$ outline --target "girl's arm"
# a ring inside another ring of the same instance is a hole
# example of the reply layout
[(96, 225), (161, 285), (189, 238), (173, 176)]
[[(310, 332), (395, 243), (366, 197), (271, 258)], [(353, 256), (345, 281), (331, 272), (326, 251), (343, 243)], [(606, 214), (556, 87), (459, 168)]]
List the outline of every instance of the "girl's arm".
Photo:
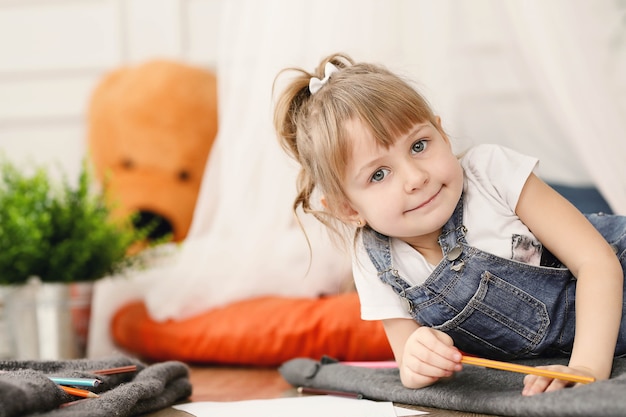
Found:
[[(603, 380), (610, 376), (617, 337), (622, 316), (623, 272), (618, 260), (610, 246), (605, 240), (578, 210), (564, 198), (532, 173), (523, 187), (515, 212), (542, 244), (567, 266), (577, 279), (576, 298), (576, 324), (574, 346), (568, 367), (570, 372), (586, 374)], [(551, 391), (564, 387), (564, 382), (541, 377), (527, 376), (525, 380), (524, 394), (529, 395), (545, 391)]]
[(442, 378), (451, 376), (454, 372), (462, 369), (460, 352), (454, 347), (452, 339), (444, 333), (427, 327), (421, 326), (413, 320), (399, 318), (383, 320), (385, 331), (400, 371), (400, 375), (403, 385), (409, 388), (421, 388), (432, 384)]

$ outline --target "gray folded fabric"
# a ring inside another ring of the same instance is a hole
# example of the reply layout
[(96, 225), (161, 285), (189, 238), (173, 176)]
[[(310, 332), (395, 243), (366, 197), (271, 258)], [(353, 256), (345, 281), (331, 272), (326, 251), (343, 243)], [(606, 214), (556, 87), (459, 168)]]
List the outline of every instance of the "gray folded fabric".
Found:
[[(558, 417), (579, 416), (626, 417), (626, 358), (615, 359), (612, 377), (608, 380), (528, 397), (521, 395), (524, 375), (516, 373), (465, 365), (463, 371), (459, 372), (452, 378), (422, 389), (409, 389), (401, 385), (398, 369), (375, 369), (343, 365), (338, 363), (301, 358), (285, 362), (278, 370), (291, 385), (362, 394), (364, 398), (420, 406), (505, 416), (527, 416)], [(533, 366), (566, 362), (544, 359), (520, 361), (515, 363)]]
[[(0, 361), (0, 370), (9, 372), (0, 372), (0, 417), (34, 416), (43, 417), (86, 417), (135, 416), (167, 407), (190, 396), (192, 389), (189, 379), (189, 369), (183, 362), (171, 361), (148, 365), (124, 356), (118, 356), (99, 360), (82, 359), (59, 361)], [(99, 386), (87, 389), (98, 394), (99, 398), (90, 398), (65, 407), (59, 407), (63, 404), (81, 399), (63, 392), (49, 377), (51, 376), (96, 378), (102, 381)], [(89, 371), (119, 367), (128, 365), (137, 365), (137, 371), (110, 375), (96, 375)]]

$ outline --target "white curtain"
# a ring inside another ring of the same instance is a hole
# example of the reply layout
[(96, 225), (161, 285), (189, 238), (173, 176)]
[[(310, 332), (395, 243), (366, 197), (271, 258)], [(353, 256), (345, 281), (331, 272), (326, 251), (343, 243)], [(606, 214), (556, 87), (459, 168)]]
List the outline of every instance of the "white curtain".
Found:
[[(358, 60), (377, 61), (414, 80), (436, 109), (460, 149), (476, 141), (500, 143), (542, 156), (542, 164), (561, 166), (555, 172), (580, 172), (576, 181), (594, 181), (616, 212), (626, 213), (626, 175), (624, 169), (624, 91), (619, 106), (618, 90), (608, 83), (598, 48), (607, 37), (594, 37), (607, 19), (615, 15), (617, 3), (556, 0), (543, 1), (453, 0), (317, 0), (224, 0), (220, 24), (220, 50), (218, 63), (220, 130), (210, 157), (188, 239), (166, 263), (127, 279), (114, 277), (97, 283), (88, 355), (98, 356), (111, 351), (107, 321), (124, 302), (137, 298), (145, 300), (152, 317), (158, 320), (181, 319), (232, 301), (265, 294), (311, 296), (342, 291), (351, 279), (348, 257), (331, 245), (324, 229), (312, 218), (303, 217), (312, 246), (312, 258), (304, 237), (291, 213), (297, 168), (280, 150), (272, 126), (272, 83), (280, 69), (291, 66), (313, 69), (325, 55), (342, 50)], [(525, 149), (524, 136), (518, 136), (529, 123), (524, 114), (513, 111), (506, 123), (484, 109), (503, 109), (503, 95), (531, 97), (523, 103), (529, 108), (539, 107), (542, 116), (531, 121), (546, 124), (535, 136), (532, 149)], [(507, 90), (505, 76), (496, 71), (484, 77), (472, 67), (473, 58), (487, 54), (514, 68), (514, 88)]]
[(617, 35), (626, 32), (625, 10), (613, 8), (618, 2), (595, 2), (584, 0), (507, 1), (502, 15), (510, 25), (512, 38), (518, 51), (519, 64), (528, 75), (528, 80), (538, 97), (538, 103), (560, 129), (566, 141), (561, 141), (560, 145), (574, 147), (580, 160), (607, 201), (616, 212), (626, 215), (626, 113), (623, 106), (624, 100), (626, 83), (619, 84), (626, 78), (626, 73), (611, 75), (611, 53), (620, 52)]

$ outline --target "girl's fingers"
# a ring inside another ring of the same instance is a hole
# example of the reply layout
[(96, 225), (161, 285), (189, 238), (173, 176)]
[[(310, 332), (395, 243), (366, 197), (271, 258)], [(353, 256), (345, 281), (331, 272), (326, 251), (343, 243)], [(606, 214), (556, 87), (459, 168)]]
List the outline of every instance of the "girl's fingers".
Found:
[(446, 358), (435, 352), (426, 350), (422, 350), (414, 353), (416, 354), (408, 361), (407, 366), (414, 372), (421, 374), (435, 377), (450, 376), (457, 368), (457, 363)]
[(449, 376), (453, 372), (461, 369), (460, 361), (462, 357), (458, 351), (453, 345), (452, 339), (447, 334), (424, 327), (419, 329), (415, 333), (415, 338), (412, 342), (413, 346), (411, 347), (409, 357), (406, 363), (412, 371), (423, 375), (436, 376)]
[[(524, 386), (522, 394), (528, 396), (546, 392), (556, 391), (566, 387), (574, 385), (574, 383), (568, 381), (532, 375), (527, 375), (524, 379)], [(560, 372), (567, 372), (569, 368), (565, 367), (558, 367)], [(538, 367), (544, 369), (555, 369), (555, 367)]]
[(452, 339), (443, 333), (426, 327), (420, 327), (411, 334), (405, 345), (402, 362), (401, 377), (404, 384), (411, 387), (421, 387), (429, 385), (440, 379), (452, 376), (454, 372), (462, 369), (461, 360), (462, 356), (453, 344)]
[(521, 395), (529, 396), (544, 392), (548, 386), (552, 381), (552, 379), (548, 378), (531, 375), (527, 375), (524, 379), (524, 387)]
[(459, 366), (462, 358), (462, 355), (454, 345), (453, 339), (448, 335), (442, 332), (430, 329), (433, 340), (431, 341), (432, 345), (428, 349), (433, 352), (437, 355), (443, 358), (448, 362), (453, 362)]
[(527, 378), (531, 376), (530, 375), (524, 378), (524, 388), (522, 394), (526, 396), (529, 396), (545, 392), (556, 391), (571, 385), (573, 383), (561, 380), (542, 377), (533, 376), (533, 378)]
[(422, 345), (427, 349), (433, 351), (443, 351), (449, 348), (453, 347), (453, 341), (451, 337), (444, 333), (427, 327), (420, 327), (414, 332), (412, 336), (414, 340), (413, 341)]

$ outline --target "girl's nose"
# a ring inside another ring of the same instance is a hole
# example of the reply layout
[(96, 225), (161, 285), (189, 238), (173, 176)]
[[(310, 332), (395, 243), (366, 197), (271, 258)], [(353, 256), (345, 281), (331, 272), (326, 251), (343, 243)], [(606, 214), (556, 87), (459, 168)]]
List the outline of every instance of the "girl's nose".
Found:
[(419, 166), (413, 161), (405, 165), (404, 172), (404, 176), (405, 192), (410, 193), (420, 189), (429, 182), (429, 176), (428, 172), (424, 168)]

